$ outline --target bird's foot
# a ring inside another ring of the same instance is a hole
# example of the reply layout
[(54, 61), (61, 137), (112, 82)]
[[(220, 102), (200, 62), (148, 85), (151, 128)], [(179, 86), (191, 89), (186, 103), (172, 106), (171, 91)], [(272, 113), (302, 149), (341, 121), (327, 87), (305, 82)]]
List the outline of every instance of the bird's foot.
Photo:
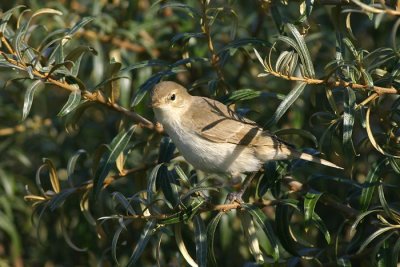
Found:
[(225, 202), (226, 204), (231, 203), (237, 202), (238, 203), (244, 203), (244, 202), (242, 198), (244, 191), (242, 188), (240, 191), (236, 192), (232, 192), (228, 194)]

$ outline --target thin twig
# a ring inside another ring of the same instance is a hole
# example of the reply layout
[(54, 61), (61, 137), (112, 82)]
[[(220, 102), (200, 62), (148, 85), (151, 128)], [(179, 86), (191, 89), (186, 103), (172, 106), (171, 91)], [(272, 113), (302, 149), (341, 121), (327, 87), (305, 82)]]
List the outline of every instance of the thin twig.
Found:
[(348, 87), (352, 89), (363, 90), (370, 90), (374, 91), (378, 94), (380, 95), (385, 94), (398, 94), (399, 92), (396, 88), (392, 87), (369, 86), (369, 85), (360, 84), (348, 82), (342, 80), (334, 81), (329, 81), (320, 79), (316, 79), (305, 77), (290, 76), (277, 72), (270, 70), (266, 72), (276, 77), (282, 78), (286, 80), (293, 81), (297, 81), (307, 83), (307, 84), (318, 85), (324, 84), (333, 87), (340, 87), (338, 86)]
[(219, 64), (220, 63), (220, 59), (215, 50), (211, 35), (211, 31), (209, 25), (209, 21), (207, 15), (208, 1), (206, 0), (201, 0), (202, 6), (202, 13), (201, 28), (206, 37), (208, 49), (211, 55), (211, 64), (212, 66), (215, 70), (219, 79), (222, 83), (221, 84), (227, 94), (228, 90), (225, 85), (225, 79)]

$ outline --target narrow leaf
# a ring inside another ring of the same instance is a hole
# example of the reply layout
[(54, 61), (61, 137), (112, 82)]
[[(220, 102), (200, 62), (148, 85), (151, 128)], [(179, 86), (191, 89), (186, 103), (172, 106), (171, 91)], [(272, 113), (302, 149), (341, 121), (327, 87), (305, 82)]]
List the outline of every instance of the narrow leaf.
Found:
[(94, 185), (94, 195), (97, 196), (101, 189), (104, 181), (120, 153), (122, 153), (128, 144), (131, 137), (136, 128), (136, 125), (132, 125), (128, 130), (122, 130), (112, 141), (110, 145), (110, 151), (103, 156), (104, 160), (103, 164), (95, 172), (93, 181)]
[(276, 262), (279, 260), (279, 249), (276, 237), (270, 224), (265, 214), (256, 206), (248, 204), (244, 203), (246, 204), (243, 204), (243, 208), (247, 210), (252, 216), (253, 218), (263, 230), (265, 233), (272, 248), (272, 256)]
[(251, 215), (247, 212), (239, 212), (239, 218), (240, 218), (244, 235), (248, 243), (249, 249), (251, 253), (255, 259), (258, 265), (264, 263), (264, 258), (263, 256), (260, 248), (258, 239), (256, 235), (256, 229)]
[(142, 231), (141, 235), (133, 252), (126, 266), (128, 267), (133, 266), (135, 266), (135, 264), (141, 255), (152, 235), (153, 235), (154, 229), (156, 225), (156, 220), (151, 220), (146, 223), (145, 227)]
[(200, 215), (195, 215), (193, 218), (194, 227), (195, 235), (196, 253), (197, 263), (199, 267), (206, 267), (207, 265), (207, 235), (205, 226), (204, 222), (201, 218)]
[(382, 160), (378, 163), (373, 165), (370, 170), (366, 178), (365, 183), (363, 183), (367, 186), (362, 190), (360, 198), (360, 203), (362, 213), (363, 212), (367, 211), (370, 205), (375, 188), (379, 185), (377, 183), (380, 177), (381, 173), (386, 167), (388, 165), (388, 161), (385, 159), (383, 160)]
[(224, 214), (223, 212), (219, 212), (210, 222), (207, 227), (207, 237), (208, 245), (209, 257), (213, 266), (218, 266), (216, 259), (214, 250), (214, 246), (215, 232), (218, 224), (221, 218)]
[(191, 267), (198, 267), (197, 263), (192, 258), (187, 250), (182, 236), (181, 227), (182, 224), (175, 224), (174, 227), (175, 239), (179, 250), (186, 261)]
[(299, 82), (291, 91), (285, 98), (278, 107), (273, 115), (270, 120), (266, 123), (265, 127), (267, 128), (277, 123), (284, 114), (289, 108), (297, 99), (300, 96), (304, 89), (307, 84)]
[(314, 216), (314, 210), (317, 203), (322, 194), (323, 193), (317, 192), (307, 192), (307, 193), (304, 197), (304, 210), (305, 222), (306, 226), (305, 230), (308, 231), (308, 228), (311, 224), (312, 220)]
[(74, 110), (79, 106), (81, 98), (81, 92), (80, 90), (76, 90), (72, 92), (71, 92), (68, 99), (66, 103), (57, 115), (58, 116), (62, 117), (68, 114)]
[(44, 83), (40, 80), (36, 80), (36, 81), (32, 83), (25, 93), (23, 109), (22, 120), (25, 120), (27, 117), (30, 111), (32, 104), (35, 91), (40, 87), (43, 87)]
[(59, 180), (56, 170), (56, 169), (54, 165), (50, 159), (45, 158), (44, 160), (44, 164), (46, 164), (49, 170), (50, 181), (54, 192), (57, 193), (61, 192), (60, 191), (60, 187)]

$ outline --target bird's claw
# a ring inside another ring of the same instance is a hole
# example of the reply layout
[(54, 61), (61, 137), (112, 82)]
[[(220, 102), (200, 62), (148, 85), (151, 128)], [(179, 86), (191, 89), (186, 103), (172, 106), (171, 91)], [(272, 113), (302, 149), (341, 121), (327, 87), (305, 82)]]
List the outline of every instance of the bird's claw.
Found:
[(242, 198), (244, 191), (240, 190), (239, 192), (232, 192), (228, 194), (226, 199), (226, 203), (232, 203), (236, 202), (240, 204), (244, 202)]

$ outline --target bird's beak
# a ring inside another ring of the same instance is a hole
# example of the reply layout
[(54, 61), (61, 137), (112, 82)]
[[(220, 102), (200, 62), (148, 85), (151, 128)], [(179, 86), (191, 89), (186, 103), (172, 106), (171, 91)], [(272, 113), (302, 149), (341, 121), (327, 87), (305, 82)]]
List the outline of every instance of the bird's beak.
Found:
[(154, 102), (150, 103), (150, 107), (152, 108), (156, 108), (160, 107), (161, 103), (160, 101), (152, 101)]

